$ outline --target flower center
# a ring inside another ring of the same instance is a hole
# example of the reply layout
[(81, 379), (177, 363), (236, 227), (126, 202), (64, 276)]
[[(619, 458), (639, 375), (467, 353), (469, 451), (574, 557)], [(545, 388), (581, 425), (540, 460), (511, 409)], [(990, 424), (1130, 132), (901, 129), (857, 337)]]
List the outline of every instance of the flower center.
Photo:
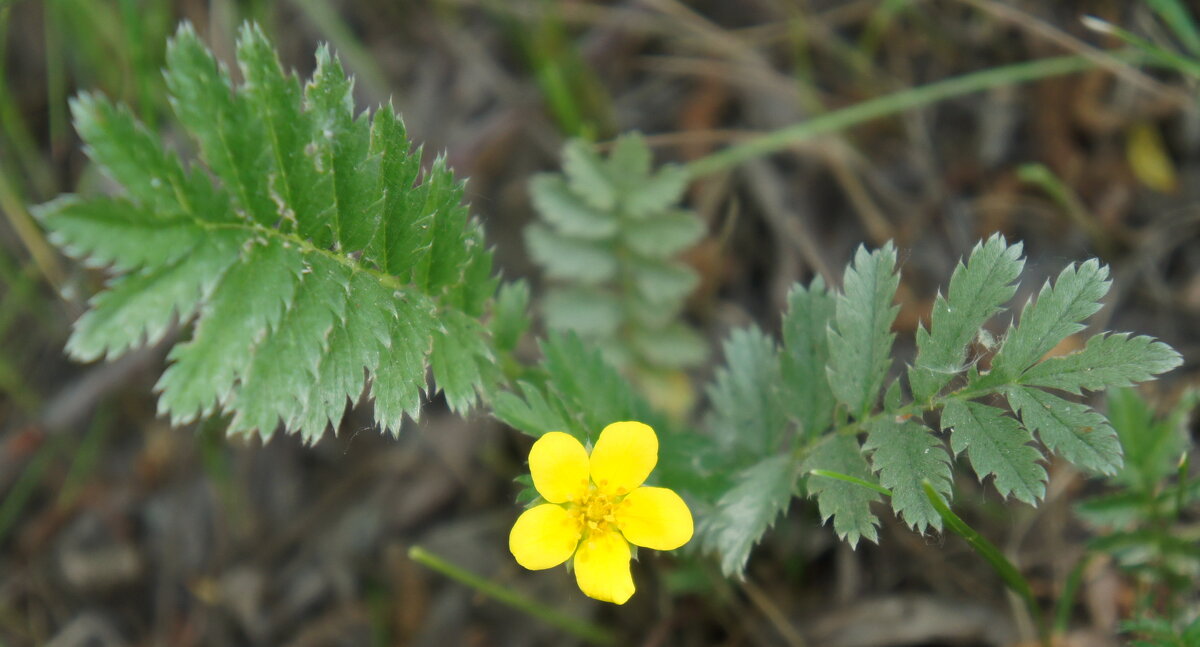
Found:
[(616, 528), (614, 512), (621, 496), (610, 496), (599, 491), (595, 486), (591, 485), (587, 494), (574, 502), (573, 511), (576, 522), (581, 528), (586, 528), (587, 533), (591, 535), (606, 533)]

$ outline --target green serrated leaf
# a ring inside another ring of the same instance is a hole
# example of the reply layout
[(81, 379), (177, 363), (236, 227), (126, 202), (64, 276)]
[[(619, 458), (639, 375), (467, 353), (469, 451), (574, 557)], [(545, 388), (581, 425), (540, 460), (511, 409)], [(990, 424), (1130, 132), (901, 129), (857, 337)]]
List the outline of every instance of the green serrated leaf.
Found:
[(476, 397), (475, 386), (481, 382), (480, 361), (490, 361), (490, 353), (483, 339), (484, 329), (478, 321), (456, 312), (452, 311), (441, 315), (438, 320), (443, 329), (435, 330), (431, 359), (431, 363), (435, 379), (444, 392), (451, 410), (455, 412), (464, 412), (474, 405)]
[(915, 401), (924, 402), (937, 393), (956, 374), (962, 371), (968, 345), (976, 336), (983, 326), (1015, 294), (1015, 282), (1023, 269), (1022, 247), (1020, 243), (1008, 247), (1000, 234), (995, 234), (985, 242), (977, 243), (966, 264), (959, 263), (951, 278), (948, 297), (938, 295), (932, 310), (930, 328), (918, 327), (916, 334), (918, 353), (915, 365), (909, 370), (909, 379)]
[[(395, 316), (389, 323), (390, 344), (381, 358), (370, 390), (375, 401), (375, 418), (383, 428), (397, 435), (405, 415), (414, 420), (418, 419), (422, 402), (421, 391), (426, 388), (425, 366), (430, 350), (429, 340), (435, 329), (434, 306), (426, 298), (411, 294), (394, 300)], [(482, 342), (480, 331), (474, 328), (462, 333), (473, 336), (463, 345), (472, 348), (477, 355)], [(467, 374), (483, 381), (483, 374)], [(467, 394), (468, 400), (473, 400), (473, 395)], [(437, 348), (436, 335), (433, 348)], [(435, 369), (435, 379), (440, 379)], [(458, 313), (450, 316), (463, 316)]]
[(1048, 359), (1034, 366), (1020, 376), (1019, 383), (1061, 389), (1077, 394), (1083, 389), (1096, 391), (1110, 387), (1129, 386), (1151, 379), (1156, 375), (1172, 370), (1182, 363), (1182, 357), (1168, 345), (1145, 336), (1132, 337), (1129, 333), (1099, 334), (1090, 338), (1082, 351)]
[(297, 251), (273, 240), (263, 244), (252, 241), (245, 255), (229, 269), (212, 294), (191, 340), (175, 347), (168, 356), (171, 363), (155, 387), (161, 392), (159, 414), (170, 414), (173, 424), (187, 423), (211, 414), (218, 406), (229, 402), (237, 380), (246, 375), (256, 341), (273, 330), (286, 310), (292, 306), (298, 278), (303, 269), (302, 257)]
[[(806, 483), (809, 494), (816, 497), (822, 521), (828, 521), (832, 516), (834, 530), (840, 538), (855, 548), (860, 538), (865, 538), (873, 542), (878, 542), (877, 528), (878, 520), (870, 510), (870, 503), (880, 500), (880, 495), (872, 489), (844, 481), (825, 477), (809, 476)], [(816, 445), (802, 464), (801, 471), (805, 473), (817, 469), (840, 473), (874, 483), (874, 478), (856, 439), (846, 435), (829, 435)]]
[(378, 266), (406, 281), (413, 281), (414, 270), (431, 247), (433, 233), (431, 223), (436, 212), (436, 204), (430, 204), (429, 196), (433, 193), (426, 183), (417, 184), (421, 169), (419, 150), (413, 153), (403, 122), (395, 115), (390, 104), (386, 108), (377, 112), (372, 122), (371, 144), (372, 154), (379, 156), (382, 179), (382, 197), (380, 227), (369, 248), (370, 256)]
[(956, 455), (966, 451), (973, 468), (981, 482), (989, 475), (994, 475), (994, 486), (1003, 497), (1011, 495), (1028, 504), (1035, 505), (1045, 495), (1046, 471), (1039, 462), (1043, 458), (1041, 452), (1031, 445), (1032, 435), (1015, 419), (1005, 414), (1003, 410), (976, 402), (953, 399), (947, 402), (942, 414), (942, 427), (951, 429), (951, 447)]
[(395, 305), (389, 292), (364, 274), (353, 274), (345, 285), (347, 306), (342, 320), (335, 323), (328, 338), (326, 352), (322, 357), (308, 393), (301, 401), (302, 409), (293, 409), (287, 427), (299, 430), (306, 441), (315, 443), (329, 425), (336, 431), (350, 399), (357, 399), (362, 392), (364, 371), (370, 375), (376, 372), (386, 348), (391, 321), (395, 318)]
[(303, 393), (317, 371), (327, 338), (335, 322), (343, 318), (346, 305), (345, 270), (333, 262), (320, 256), (315, 255), (305, 259), (306, 267), (296, 288), (296, 300), (283, 316), (275, 333), (264, 338), (253, 354), (233, 404), (236, 413), (230, 424), (230, 433), (258, 431), (264, 438), (269, 438), (278, 424), (290, 415), (297, 393)]
[(783, 320), (782, 382), (785, 393), (784, 402), (793, 417), (800, 422), (803, 435), (810, 439), (815, 438), (831, 425), (833, 408), (836, 402), (827, 377), (826, 368), (829, 358), (829, 350), (827, 330), (835, 314), (835, 299), (826, 288), (822, 279), (817, 277), (806, 290), (802, 285), (794, 285), (788, 296), (788, 308)]
[(270, 159), (261, 140), (263, 128), (260, 116), (239, 93), (235, 93), (228, 72), (202, 43), (189, 23), (184, 22), (167, 46), (165, 77), (172, 105), (179, 120), (199, 144), (202, 158), (233, 195), (236, 207), (244, 213), (244, 217), (266, 226), (272, 225), (279, 219), (268, 186), (271, 169)]
[(355, 118), (352, 92), (354, 80), (346, 76), (339, 61), (331, 55), (327, 46), (322, 46), (317, 53), (317, 66), (312, 80), (305, 89), (305, 101), (314, 125), (312, 141), (315, 168), (318, 174), (327, 177), (332, 186), (333, 208), (328, 221), (331, 239), (345, 249), (361, 250), (368, 247), (379, 230), (384, 203), (380, 177), (381, 155), (370, 153), (371, 126), (366, 112)]
[(830, 362), (828, 369), (828, 380), (838, 401), (846, 405), (854, 416), (863, 417), (874, 407), (891, 362), (891, 349), (894, 337), (890, 327), (899, 309), (893, 302), (900, 277), (895, 271), (896, 255), (894, 246), (890, 243), (870, 254), (864, 247), (860, 247), (845, 274), (843, 293), (837, 297), (834, 322), (829, 331)]
[(226, 193), (215, 188), (202, 173), (186, 174), (178, 157), (164, 150), (157, 137), (135, 120), (127, 108), (115, 106), (106, 99), (94, 94), (83, 93), (71, 101), (70, 105), (76, 129), (86, 144), (87, 153), (111, 178), (124, 187), (131, 200), (165, 218), (178, 214), (185, 214), (195, 219), (213, 222), (230, 222), (238, 220)]
[(1038, 389), (1022, 387), (1009, 387), (1005, 392), (1011, 406), (1018, 411), (1025, 426), (1029, 429), (1036, 432), (1046, 446), (1079, 467), (1104, 475), (1115, 475), (1122, 465), (1122, 450), (1117, 436), (1104, 417), (1082, 404), (1068, 401)]
[(68, 354), (80, 361), (91, 361), (100, 357), (113, 358), (133, 348), (158, 343), (176, 318), (185, 322), (191, 318), (201, 303), (207, 299), (228, 268), (238, 259), (237, 250), (248, 241), (248, 235), (239, 231), (225, 230), (215, 232), (200, 240), (191, 253), (172, 262), (113, 279), (106, 290), (96, 295), (90, 302), (90, 308), (76, 323), (66, 347)]
[(1053, 286), (1048, 282), (1043, 286), (1035, 300), (1024, 308), (1019, 322), (1008, 334), (993, 360), (991, 380), (1005, 380), (1015, 378), (1040, 359), (1064, 338), (1083, 329), (1082, 321), (1097, 311), (1102, 306), (1099, 302), (1109, 289), (1108, 268), (1094, 258), (1076, 266), (1069, 266), (1060, 273)]
[(787, 415), (780, 387), (781, 374), (779, 353), (773, 340), (754, 327), (734, 331), (723, 345), (725, 364), (716, 370), (714, 380), (706, 390), (712, 406), (712, 414), (707, 425), (716, 441), (727, 451), (752, 458), (770, 455), (779, 450), (779, 445), (788, 424)]
[(795, 460), (788, 454), (768, 457), (735, 475), (733, 485), (717, 502), (712, 512), (702, 519), (698, 533), (705, 549), (719, 554), (722, 574), (738, 577), (743, 573), (751, 551), (773, 524), (779, 515), (785, 513), (793, 496), (797, 472)]
[[(164, 216), (120, 198), (98, 198), (86, 201), (72, 195), (65, 195), (36, 209), (35, 213), (52, 233), (50, 239), (70, 256), (87, 259), (87, 264), (94, 267), (110, 266), (115, 271), (126, 272), (150, 265), (170, 264), (193, 249), (198, 239), (206, 235), (205, 230), (186, 217)], [(146, 244), (149, 237), (154, 244)]]
[(900, 421), (884, 418), (871, 427), (863, 448), (872, 453), (872, 469), (879, 474), (879, 483), (892, 491), (891, 503), (894, 510), (913, 529), (922, 533), (931, 526), (939, 531), (942, 527), (942, 519), (929, 501), (921, 484), (926, 481), (946, 500), (952, 495), (952, 474), (949, 456), (940, 440), (923, 425), (911, 420)]
[(424, 176), (401, 123), (390, 108), (355, 116), (349, 78), (326, 48), (318, 52), (317, 74), (301, 94), (299, 81), (282, 71), (278, 58), (257, 26), (243, 27), (238, 42), (238, 62), (246, 82), (237, 86), (185, 22), (169, 46), (167, 75), (173, 103), (185, 131), (197, 140), (203, 163), (190, 172), (125, 110), (95, 96), (81, 95), (71, 107), (92, 159), (126, 190), (123, 197), (63, 197), (35, 209), (51, 236), (70, 254), (117, 273), (77, 325), (67, 350), (87, 360), (160, 340), (173, 319), (186, 326), (197, 317), (190, 340), (175, 346), (169, 355), (172, 362), (160, 381), (160, 410), (177, 422), (215, 413), (230, 414), (233, 430), (270, 435), (279, 422), (314, 442), (370, 384), (378, 424), (395, 431), (405, 415), (417, 416), (429, 366), (454, 409), (462, 410), (496, 377), (487, 331), (479, 322), (497, 285), (481, 229), (462, 205), (463, 187), (439, 158)]
[(315, 134), (312, 114), (302, 109), (302, 90), (298, 81), (283, 71), (277, 55), (259, 26), (246, 24), (241, 28), (237, 45), (240, 68), (245, 79), (244, 91), (248, 100), (262, 120), (262, 135), (274, 161), (274, 172), (269, 177), (268, 188), (284, 231), (296, 230), (305, 237), (319, 237), (317, 233), (328, 227), (327, 220), (332, 216), (331, 199), (332, 188), (328, 174), (318, 173), (313, 153), (306, 149)]

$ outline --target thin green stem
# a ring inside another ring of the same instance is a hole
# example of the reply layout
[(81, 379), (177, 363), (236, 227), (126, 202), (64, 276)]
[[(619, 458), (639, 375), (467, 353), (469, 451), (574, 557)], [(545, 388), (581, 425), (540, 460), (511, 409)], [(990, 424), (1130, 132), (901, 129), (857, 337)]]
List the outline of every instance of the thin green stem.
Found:
[[(808, 120), (749, 140), (690, 162), (683, 168), (694, 178), (725, 170), (751, 159), (773, 153), (820, 135), (843, 130), (873, 120), (894, 115), (941, 101), (990, 89), (1023, 83), (1083, 71), (1095, 67), (1097, 62), (1081, 56), (1065, 56), (1030, 61), (988, 69), (900, 91), (817, 116)], [(1127, 61), (1142, 59), (1138, 53), (1118, 53), (1117, 58)]]
[(569, 633), (577, 638), (596, 644), (606, 645), (615, 643), (615, 635), (604, 627), (564, 614), (459, 567), (430, 552), (419, 546), (412, 546), (409, 551), (409, 557), (415, 561), (500, 602)]
[(814, 469), (810, 471), (811, 475), (835, 479), (862, 486), (880, 493), (888, 497), (892, 497), (892, 491), (879, 485), (854, 476), (832, 471), (820, 469)]
[(1001, 578), (1008, 587), (1022, 599), (1036, 627), (1043, 645), (1050, 647), (1049, 634), (1042, 618), (1042, 614), (1028, 582), (1000, 550), (965, 522), (952, 511), (941, 496), (926, 480), (922, 484), (926, 497), (942, 519), (948, 529), (961, 536), (991, 567)]

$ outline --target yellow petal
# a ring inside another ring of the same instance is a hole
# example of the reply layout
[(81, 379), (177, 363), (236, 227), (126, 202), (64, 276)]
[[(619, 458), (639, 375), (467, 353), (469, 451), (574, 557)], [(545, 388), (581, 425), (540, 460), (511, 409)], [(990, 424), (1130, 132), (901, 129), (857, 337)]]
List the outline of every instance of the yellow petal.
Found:
[(624, 494), (632, 491), (641, 485), (656, 465), (658, 450), (658, 441), (653, 428), (639, 422), (627, 421), (611, 423), (602, 431), (591, 453), (590, 462), (591, 477), (600, 491), (609, 494)]
[(687, 543), (693, 535), (693, 519), (689, 509), (680, 496), (670, 489), (654, 487), (642, 487), (633, 491), (620, 503), (615, 511), (616, 524), (628, 541), (636, 545), (657, 550), (673, 550)]
[(616, 532), (602, 532), (591, 535), (581, 543), (574, 559), (574, 569), (579, 587), (587, 595), (595, 599), (623, 605), (635, 591), (630, 568), (631, 552), (628, 543)]
[(563, 503), (581, 497), (588, 492), (589, 462), (587, 451), (580, 442), (568, 434), (561, 432), (550, 432), (545, 434), (534, 443), (529, 456), (530, 471), (536, 490), (550, 503)]
[(558, 504), (542, 504), (528, 510), (521, 514), (510, 531), (509, 544), (510, 551), (520, 565), (531, 570), (540, 570), (554, 567), (565, 562), (572, 554), (579, 543), (581, 532), (578, 524), (574, 517)]

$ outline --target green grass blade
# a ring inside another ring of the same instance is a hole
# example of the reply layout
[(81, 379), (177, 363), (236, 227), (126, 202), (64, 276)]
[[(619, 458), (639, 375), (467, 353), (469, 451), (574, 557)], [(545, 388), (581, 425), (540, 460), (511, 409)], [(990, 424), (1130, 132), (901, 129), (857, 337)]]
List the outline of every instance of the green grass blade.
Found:
[[(768, 155), (823, 134), (841, 131), (863, 123), (901, 113), (945, 100), (986, 90), (1084, 71), (1096, 66), (1095, 62), (1079, 55), (1042, 59), (987, 69), (909, 89), (866, 101), (760, 136), (693, 161), (683, 167), (694, 178), (725, 170), (746, 161)], [(1142, 58), (1141, 54), (1124, 54), (1117, 57), (1127, 62), (1136, 62)]]

